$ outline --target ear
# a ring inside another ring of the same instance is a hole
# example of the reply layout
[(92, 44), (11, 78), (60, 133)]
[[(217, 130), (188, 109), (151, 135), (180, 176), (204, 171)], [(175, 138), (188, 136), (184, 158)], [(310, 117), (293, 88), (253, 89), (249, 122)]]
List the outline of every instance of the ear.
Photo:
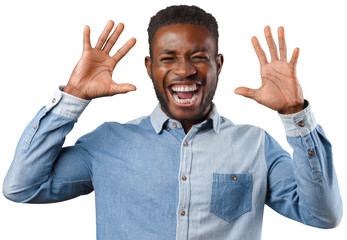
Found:
[(152, 65), (151, 59), (148, 55), (146, 58), (145, 56), (145, 64), (147, 71), (149, 77), (152, 78), (151, 69), (151, 63)]
[(224, 58), (223, 54), (218, 54), (216, 58), (217, 65), (218, 69), (217, 68), (218, 76), (221, 72), (224, 61)]

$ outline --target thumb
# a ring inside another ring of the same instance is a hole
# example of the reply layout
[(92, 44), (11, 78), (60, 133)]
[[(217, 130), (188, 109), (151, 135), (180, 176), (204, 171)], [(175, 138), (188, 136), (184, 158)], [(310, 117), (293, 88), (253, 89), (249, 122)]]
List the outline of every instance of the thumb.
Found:
[(122, 94), (126, 93), (130, 91), (135, 91), (137, 87), (131, 84), (126, 83), (120, 84), (114, 83), (110, 88), (109, 93), (111, 96), (114, 95), (118, 94)]
[(239, 95), (241, 95), (245, 97), (253, 99), (257, 101), (258, 99), (258, 90), (254, 89), (252, 89), (245, 87), (239, 87), (237, 88), (236, 88), (234, 92)]

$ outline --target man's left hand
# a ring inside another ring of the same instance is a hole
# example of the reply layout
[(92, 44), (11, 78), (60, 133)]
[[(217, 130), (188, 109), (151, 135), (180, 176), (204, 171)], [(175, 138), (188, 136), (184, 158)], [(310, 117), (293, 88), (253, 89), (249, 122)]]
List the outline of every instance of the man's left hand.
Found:
[(302, 89), (297, 79), (295, 70), (299, 54), (299, 48), (295, 48), (290, 61), (287, 61), (287, 53), (283, 27), (278, 27), (278, 38), (280, 57), (278, 59), (277, 47), (272, 36), (271, 30), (269, 26), (266, 26), (264, 30), (271, 57), (271, 62), (268, 62), (265, 53), (261, 47), (257, 38), (255, 37), (252, 38), (252, 43), (260, 63), (261, 69), (262, 86), (258, 89), (253, 89), (242, 87), (235, 89), (235, 93), (253, 99), (259, 103), (272, 109), (277, 111), (282, 114), (291, 114), (303, 110), (304, 106), (304, 101)]

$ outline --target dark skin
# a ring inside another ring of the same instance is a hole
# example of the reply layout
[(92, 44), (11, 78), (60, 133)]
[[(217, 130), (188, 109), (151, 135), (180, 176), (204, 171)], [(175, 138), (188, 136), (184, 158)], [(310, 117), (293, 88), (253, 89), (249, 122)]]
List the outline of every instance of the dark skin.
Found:
[[(152, 44), (153, 53), (152, 58), (146, 56), (145, 63), (148, 74), (152, 79), (156, 89), (166, 106), (162, 104), (163, 110), (168, 116), (181, 122), (186, 133), (193, 125), (204, 120), (211, 109), (212, 99), (223, 64), (223, 55), (216, 53), (215, 41), (209, 31), (203, 26), (188, 24), (174, 24), (158, 29)], [(90, 45), (90, 30), (87, 25), (84, 30), (83, 53), (81, 58), (76, 66), (64, 91), (79, 98), (90, 100), (99, 97), (110, 96), (136, 90), (135, 86), (127, 83), (119, 84), (112, 80), (112, 73), (117, 64), (135, 44), (136, 40), (132, 38), (111, 57), (109, 53), (124, 28), (124, 24), (118, 24), (113, 33), (109, 36), (114, 25), (113, 21), (109, 21), (94, 48)], [(280, 57), (278, 57), (277, 48), (272, 36), (270, 27), (266, 26), (265, 35), (271, 56), (271, 62), (267, 61), (265, 54), (256, 37), (252, 37), (252, 43), (259, 60), (261, 69), (262, 86), (257, 90), (244, 87), (236, 88), (235, 93), (251, 98), (259, 103), (283, 114), (292, 114), (304, 109), (304, 99), (300, 84), (297, 80), (295, 68), (298, 59), (299, 49), (295, 49), (289, 62), (287, 60), (287, 54), (283, 27), (278, 28), (278, 37)], [(177, 84), (181, 86), (190, 87), (194, 85), (198, 96), (194, 102), (186, 104), (174, 102), (172, 90)]]
[(90, 100), (95, 98), (125, 93), (136, 90), (135, 86), (127, 83), (123, 84), (119, 84), (113, 81), (112, 76), (113, 71), (118, 62), (124, 57), (131, 48), (135, 45), (136, 41), (134, 38), (131, 39), (112, 56), (108, 55), (124, 28), (124, 25), (120, 22), (110, 37), (109, 35), (114, 25), (114, 21), (109, 21), (99, 38), (96, 45), (93, 49), (90, 42), (90, 30), (88, 26), (85, 26), (83, 40), (83, 52), (81, 58), (75, 67), (70, 77), (70, 79), (67, 85), (64, 89), (64, 92), (83, 99)]
[[(223, 55), (217, 55), (215, 40), (208, 29), (204, 26), (189, 24), (173, 24), (159, 29), (156, 33), (152, 42), (152, 58), (148, 57), (145, 58), (145, 63), (149, 77), (153, 80), (154, 85), (163, 110), (168, 116), (181, 122), (186, 133), (190, 130), (193, 125), (203, 121), (211, 110), (212, 102), (211, 102), (217, 86), (218, 76), (221, 71), (223, 63)], [(176, 102), (172, 96), (173, 93), (171, 89), (172, 86), (181, 87), (190, 86), (194, 83), (198, 88), (198, 97), (194, 104), (180, 104)]]
[(282, 114), (291, 114), (296, 113), (304, 109), (304, 99), (302, 90), (296, 76), (296, 66), (299, 54), (299, 48), (295, 48), (290, 61), (287, 61), (287, 52), (284, 34), (284, 27), (278, 27), (278, 39), (280, 56), (278, 58), (277, 47), (272, 36), (271, 30), (268, 25), (264, 30), (271, 57), (271, 61), (268, 63), (265, 53), (261, 47), (257, 38), (255, 37), (252, 38), (252, 44), (259, 60), (261, 68), (261, 73), (262, 85), (258, 90), (242, 87), (236, 89), (234, 93), (253, 99), (259, 103), (272, 109)]

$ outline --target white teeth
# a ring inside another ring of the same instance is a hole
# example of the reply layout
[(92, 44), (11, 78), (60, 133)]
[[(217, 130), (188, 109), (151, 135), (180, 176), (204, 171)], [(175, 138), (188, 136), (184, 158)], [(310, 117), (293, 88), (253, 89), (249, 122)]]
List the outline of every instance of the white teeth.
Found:
[(178, 86), (172, 87), (172, 90), (176, 92), (186, 92), (195, 91), (199, 88), (197, 88), (196, 84), (194, 84), (190, 86)]
[(182, 104), (189, 103), (189, 104), (194, 102), (197, 98), (198, 97), (198, 93), (195, 93), (191, 99), (180, 99), (176, 93), (173, 93), (173, 97), (176, 102)]
[[(171, 87), (173, 94), (172, 94), (175, 101), (180, 104), (189, 104), (194, 102), (198, 97), (199, 93), (197, 92), (198, 88), (197, 84), (193, 84), (189, 85), (175, 85)], [(182, 99), (179, 98), (177, 93), (175, 92), (195, 92), (194, 95), (193, 94), (192, 98)]]

